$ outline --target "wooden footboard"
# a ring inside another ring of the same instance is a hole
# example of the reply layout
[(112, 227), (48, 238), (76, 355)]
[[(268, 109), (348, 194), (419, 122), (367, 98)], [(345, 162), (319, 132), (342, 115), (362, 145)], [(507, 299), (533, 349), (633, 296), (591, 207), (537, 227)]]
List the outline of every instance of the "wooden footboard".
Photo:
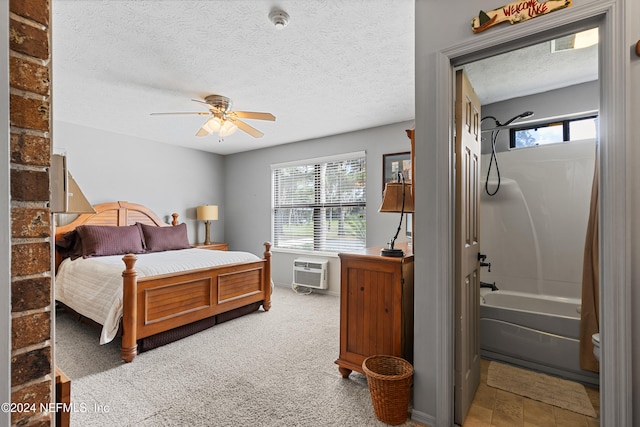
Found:
[(263, 260), (249, 263), (234, 264), (179, 273), (148, 277), (138, 279), (135, 269), (136, 256), (131, 254), (124, 256), (125, 269), (123, 273), (123, 306), (121, 358), (126, 362), (131, 362), (137, 354), (137, 340), (257, 302), (261, 303), (265, 312), (271, 308), (271, 260), (270, 243), (266, 241)]

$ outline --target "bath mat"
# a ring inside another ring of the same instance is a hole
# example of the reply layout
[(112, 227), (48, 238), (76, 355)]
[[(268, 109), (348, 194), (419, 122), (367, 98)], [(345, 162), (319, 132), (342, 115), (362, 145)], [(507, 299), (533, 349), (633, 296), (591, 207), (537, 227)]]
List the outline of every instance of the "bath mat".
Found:
[(595, 418), (597, 415), (583, 385), (575, 382), (562, 379), (548, 375), (518, 368), (508, 365), (491, 361), (488, 368), (487, 385), (558, 407)]

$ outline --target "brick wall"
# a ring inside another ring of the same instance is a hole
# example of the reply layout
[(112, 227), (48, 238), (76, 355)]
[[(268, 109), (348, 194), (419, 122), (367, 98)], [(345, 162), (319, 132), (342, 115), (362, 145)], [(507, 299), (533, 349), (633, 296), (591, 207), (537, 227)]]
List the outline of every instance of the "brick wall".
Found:
[(50, 66), (51, 62), (50, 35), (50, 0), (10, 0), (10, 35), (10, 141), (11, 170), (10, 179), (11, 203), (11, 298), (12, 322), (11, 345), (11, 384), (12, 402), (34, 404), (37, 411), (11, 414), (12, 425), (29, 426), (47, 426), (53, 424), (51, 415), (40, 411), (40, 404), (47, 404), (53, 400), (54, 377), (53, 373), (52, 312), (52, 256), (51, 252), (52, 216), (48, 207), (49, 197), (49, 179), (47, 171), (51, 156), (51, 142), (49, 134), (51, 127), (50, 109), (51, 97)]

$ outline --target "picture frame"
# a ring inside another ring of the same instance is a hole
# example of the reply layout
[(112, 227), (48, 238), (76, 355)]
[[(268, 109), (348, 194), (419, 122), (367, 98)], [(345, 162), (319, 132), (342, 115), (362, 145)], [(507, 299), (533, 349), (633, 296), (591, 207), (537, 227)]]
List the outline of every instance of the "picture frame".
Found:
[(385, 185), (389, 182), (397, 182), (397, 172), (402, 171), (404, 177), (406, 181), (411, 181), (411, 153), (409, 152), (392, 153), (383, 155), (383, 178), (382, 189), (384, 192)]

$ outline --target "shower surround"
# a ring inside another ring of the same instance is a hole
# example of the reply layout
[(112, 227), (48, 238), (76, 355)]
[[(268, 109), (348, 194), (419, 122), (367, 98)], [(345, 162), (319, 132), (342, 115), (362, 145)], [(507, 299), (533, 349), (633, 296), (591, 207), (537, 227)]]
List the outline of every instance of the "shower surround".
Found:
[[(486, 357), (592, 384), (598, 384), (598, 375), (579, 369), (579, 333), (582, 268), (591, 189), (595, 160), (595, 140), (586, 140), (567, 143), (521, 149), (498, 153), (498, 162), (501, 175), (499, 191), (492, 197), (483, 191), (481, 199), (481, 222), (480, 231), (481, 253), (486, 254), (492, 268), (481, 270), (481, 282), (495, 283), (498, 290), (482, 289), (480, 312), (480, 338), (481, 354)], [(489, 156), (485, 154), (482, 159), (484, 182)], [(489, 189), (495, 189), (497, 181), (496, 177), (489, 177)]]
[[(501, 152), (497, 154), (501, 176), (500, 191), (494, 196), (488, 196), (483, 190), (481, 200), (481, 218), (480, 233), (481, 251), (492, 265), (490, 272), (483, 268), (481, 274), (482, 282), (495, 282), (499, 289), (570, 298), (580, 298), (583, 256), (595, 159), (595, 140), (584, 140)], [(486, 178), (485, 166), (488, 162), (488, 155), (482, 155), (482, 184)], [(489, 179), (489, 188), (495, 188), (495, 174)]]

